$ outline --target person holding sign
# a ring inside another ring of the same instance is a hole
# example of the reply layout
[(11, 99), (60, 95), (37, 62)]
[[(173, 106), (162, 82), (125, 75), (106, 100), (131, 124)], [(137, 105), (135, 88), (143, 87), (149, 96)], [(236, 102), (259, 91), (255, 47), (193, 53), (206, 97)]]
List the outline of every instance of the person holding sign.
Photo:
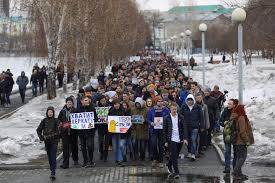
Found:
[[(94, 144), (95, 129), (92, 123), (90, 123), (88, 127), (88, 129), (80, 129), (79, 131), (79, 135), (81, 143), (81, 149), (83, 157), (83, 167), (87, 168), (95, 166), (95, 163), (93, 162)], [(88, 96), (83, 96), (81, 99), (81, 106), (78, 110), (77, 108), (77, 113), (79, 113), (83, 116), (84, 112), (85, 113), (91, 112), (94, 116), (94, 121), (98, 121), (98, 120), (95, 108), (92, 106), (91, 101)], [(88, 115), (85, 120), (85, 116), (84, 119), (85, 121), (88, 117)]]
[(203, 112), (200, 106), (197, 104), (196, 103), (194, 96), (191, 94), (189, 94), (186, 99), (186, 104), (182, 106), (181, 111), (181, 113), (184, 117), (186, 121), (188, 128), (189, 139), (188, 144), (188, 153), (187, 157), (194, 161), (195, 161), (196, 157), (197, 144), (198, 132), (200, 128), (201, 124), (203, 124)]
[(135, 101), (135, 107), (132, 111), (132, 121), (133, 125), (132, 130), (132, 136), (134, 148), (134, 154), (135, 160), (137, 160), (138, 156), (141, 161), (144, 161), (145, 159), (145, 155), (146, 145), (149, 138), (148, 129), (148, 125), (147, 118), (148, 112), (145, 106), (145, 102), (144, 101), (141, 97), (137, 97)]
[(105, 117), (104, 119), (102, 114), (99, 114), (97, 113), (99, 120), (98, 124), (96, 124), (96, 128), (98, 132), (99, 148), (100, 156), (100, 160), (104, 160), (105, 163), (107, 161), (109, 144), (109, 140), (111, 136), (108, 131), (107, 117), (108, 117), (109, 110), (109, 106), (107, 102), (106, 96), (102, 95), (101, 95), (99, 99), (98, 106), (99, 108), (103, 108), (106, 109), (107, 107), (107, 115), (105, 120)]
[[(168, 147), (170, 156), (169, 157), (169, 162), (167, 163), (167, 167), (169, 175), (170, 178), (172, 174), (175, 177), (173, 178), (178, 179), (179, 177), (178, 160), (179, 154), (183, 142), (186, 146), (188, 144), (188, 140), (187, 142), (188, 136), (187, 125), (185, 121), (183, 116), (177, 113), (177, 103), (173, 102), (170, 107), (170, 111), (171, 111), (170, 115), (169, 115), (164, 118), (163, 131), (164, 136), (165, 146)], [(173, 173), (172, 166), (174, 170), (174, 175)]]
[(74, 112), (75, 110), (75, 108), (73, 106), (73, 99), (70, 97), (69, 96), (66, 100), (66, 104), (60, 112), (58, 116), (58, 118), (61, 122), (60, 124), (60, 128), (62, 140), (63, 159), (63, 163), (60, 167), (64, 169), (70, 168), (69, 167), (70, 152), (71, 150), (73, 161), (74, 159), (74, 164), (75, 166), (78, 165), (78, 137), (77, 130), (73, 129), (71, 129), (71, 123), (70, 114)]
[(164, 167), (163, 162), (164, 143), (163, 134), (163, 118), (168, 115), (169, 115), (170, 112), (168, 108), (167, 108), (163, 105), (163, 101), (161, 97), (162, 96), (157, 96), (156, 101), (157, 101), (157, 105), (150, 109), (149, 113), (148, 114), (148, 120), (150, 131), (150, 136), (151, 140), (150, 144), (152, 149), (153, 157), (153, 161), (152, 166), (156, 166), (157, 161), (159, 163), (159, 167), (162, 168)]
[[(123, 161), (123, 152), (125, 148), (126, 144), (126, 139), (125, 134), (121, 133), (113, 133), (115, 130), (116, 126), (116, 122), (112, 120), (110, 123), (109, 132), (112, 132), (112, 142), (113, 150), (115, 157), (116, 162), (118, 166), (124, 166)], [(124, 110), (123, 110), (119, 100), (115, 99), (113, 102), (113, 106), (110, 110), (108, 116), (124, 116)]]

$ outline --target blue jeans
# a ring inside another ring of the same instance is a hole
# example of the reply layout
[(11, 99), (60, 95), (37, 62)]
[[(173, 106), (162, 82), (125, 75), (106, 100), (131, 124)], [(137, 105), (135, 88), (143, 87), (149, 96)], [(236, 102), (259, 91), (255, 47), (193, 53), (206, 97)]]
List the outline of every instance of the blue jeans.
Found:
[(56, 161), (57, 147), (57, 143), (55, 142), (49, 141), (45, 141), (45, 147), (47, 154), (50, 167), (51, 173), (51, 175), (55, 176), (56, 170)]
[(115, 160), (118, 162), (122, 162), (123, 160), (123, 153), (125, 149), (126, 144), (126, 140), (121, 138), (121, 135), (119, 133), (115, 133), (114, 135), (113, 133), (112, 140), (112, 144), (115, 157)]
[(144, 140), (138, 139), (133, 138), (134, 152), (134, 157), (137, 161), (138, 158), (141, 158), (139, 159), (143, 161), (145, 160), (146, 148), (146, 142), (148, 141)]
[(231, 144), (229, 144), (225, 143), (225, 149), (224, 153), (225, 161), (225, 168), (226, 170), (230, 170), (231, 160)]
[(195, 155), (196, 154), (197, 146), (198, 130), (199, 129), (189, 129), (188, 132), (189, 130), (189, 135), (188, 148), (188, 152)]
[(35, 96), (36, 98), (37, 94), (37, 89), (38, 83), (32, 83), (32, 90), (33, 96)]

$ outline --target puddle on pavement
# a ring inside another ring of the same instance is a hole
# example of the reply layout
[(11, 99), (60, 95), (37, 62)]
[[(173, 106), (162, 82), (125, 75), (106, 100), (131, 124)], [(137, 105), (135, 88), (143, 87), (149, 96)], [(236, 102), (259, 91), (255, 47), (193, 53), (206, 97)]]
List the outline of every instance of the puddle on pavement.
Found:
[(129, 174), (130, 177), (141, 177), (148, 180), (156, 182), (180, 182), (201, 183), (220, 183), (220, 177), (210, 177), (202, 175), (186, 174), (181, 174), (180, 180), (170, 179), (167, 178), (168, 174), (167, 173), (155, 172), (145, 172), (143, 173), (137, 173)]

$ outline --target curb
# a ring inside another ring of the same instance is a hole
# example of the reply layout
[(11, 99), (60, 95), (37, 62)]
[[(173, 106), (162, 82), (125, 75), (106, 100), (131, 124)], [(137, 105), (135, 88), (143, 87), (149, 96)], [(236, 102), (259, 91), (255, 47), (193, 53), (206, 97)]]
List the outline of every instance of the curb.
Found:
[(1, 116), (0, 119), (0, 120), (10, 116), (21, 109), (22, 108), (25, 106), (23, 104), (22, 106), (8, 113)]
[(219, 159), (223, 166), (225, 164), (225, 160), (223, 151), (221, 149), (213, 139), (211, 140), (213, 141), (211, 141), (218, 155)]
[(6, 170), (27, 170), (42, 169), (49, 169), (49, 166), (43, 165), (3, 165), (5, 166), (0, 166), (0, 170), (3, 170), (1, 171)]
[[(0, 166), (0, 170), (27, 170), (42, 169), (49, 169), (49, 166), (47, 165), (2, 165), (4, 166)], [(62, 151), (57, 157), (56, 161), (60, 161), (62, 159), (63, 153)]]

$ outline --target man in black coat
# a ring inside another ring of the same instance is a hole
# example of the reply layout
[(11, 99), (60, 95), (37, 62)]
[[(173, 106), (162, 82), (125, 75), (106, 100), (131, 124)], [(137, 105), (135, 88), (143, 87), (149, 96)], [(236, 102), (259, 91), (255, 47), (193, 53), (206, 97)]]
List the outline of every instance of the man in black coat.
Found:
[(29, 81), (27, 76), (25, 76), (25, 72), (23, 71), (22, 71), (20, 76), (17, 78), (16, 82), (19, 88), (19, 90), (22, 102), (23, 104), (25, 101), (25, 96), (26, 88), (28, 84)]
[(5, 74), (4, 84), (4, 88), (6, 97), (6, 106), (9, 107), (10, 107), (11, 104), (10, 97), (13, 87), (13, 86), (15, 83), (12, 77), (13, 76), (10, 72), (9, 69)]
[(217, 121), (219, 115), (218, 110), (218, 104), (216, 99), (210, 96), (211, 89), (210, 88), (206, 88), (204, 91), (204, 102), (207, 106), (209, 115), (210, 127), (208, 131), (208, 145), (211, 146), (212, 133), (213, 133), (215, 125), (215, 121)]
[(187, 124), (189, 137), (188, 146), (188, 155), (187, 157), (192, 159), (194, 162), (196, 157), (195, 156), (197, 148), (197, 142), (198, 132), (200, 128), (200, 126), (203, 122), (203, 113), (201, 107), (196, 104), (194, 96), (191, 94), (189, 94), (186, 99), (186, 104), (182, 106), (181, 111), (181, 113), (184, 117)]
[(163, 131), (164, 134), (165, 146), (169, 148), (170, 155), (168, 164), (167, 165), (169, 176), (173, 175), (172, 167), (173, 165), (174, 173), (174, 178), (178, 180), (179, 176), (178, 161), (177, 161), (183, 142), (186, 146), (188, 144), (188, 140), (187, 142), (188, 136), (187, 125), (185, 121), (183, 116), (177, 113), (177, 105), (176, 103), (172, 103), (170, 107), (170, 109), (171, 113), (167, 116), (164, 118)]
[(78, 133), (76, 129), (71, 129), (71, 123), (70, 114), (74, 112), (75, 112), (75, 108), (73, 106), (74, 102), (72, 98), (70, 97), (66, 99), (66, 104), (62, 110), (60, 112), (58, 118), (61, 121), (60, 128), (62, 140), (63, 159), (63, 163), (60, 167), (64, 169), (70, 168), (69, 167), (70, 152), (71, 154), (72, 152), (72, 156), (74, 163), (75, 166), (78, 165)]
[[(79, 130), (79, 135), (81, 143), (81, 149), (83, 157), (84, 162), (83, 163), (83, 167), (87, 168), (96, 166), (95, 165), (94, 161), (93, 163), (94, 144), (95, 128), (90, 128), (92, 129), (85, 129)], [(91, 100), (89, 97), (85, 96), (84, 95), (81, 99), (81, 104), (82, 104), (79, 109), (78, 108), (76, 113), (91, 112), (95, 113), (94, 114), (94, 121), (97, 122), (98, 120), (97, 113), (96, 115), (96, 110), (92, 104), (91, 105)]]

